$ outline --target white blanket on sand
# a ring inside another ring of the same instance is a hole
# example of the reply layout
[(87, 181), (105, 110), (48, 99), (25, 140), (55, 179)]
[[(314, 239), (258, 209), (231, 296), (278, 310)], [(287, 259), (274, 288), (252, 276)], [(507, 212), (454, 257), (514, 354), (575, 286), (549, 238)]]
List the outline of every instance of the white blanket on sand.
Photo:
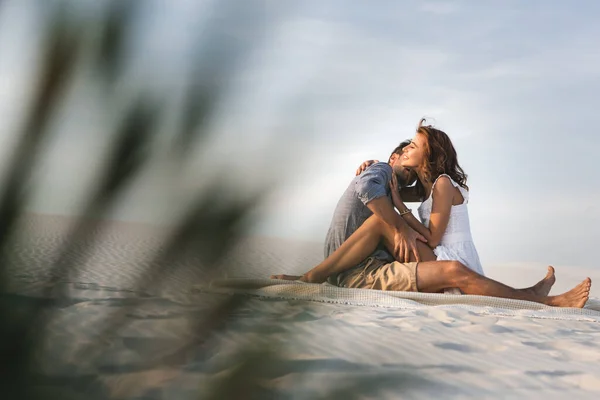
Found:
[(457, 295), (405, 292), (380, 291), (378, 290), (342, 288), (327, 284), (311, 284), (294, 281), (263, 279), (222, 279), (214, 280), (207, 286), (197, 286), (196, 291), (207, 292), (251, 295), (260, 297), (299, 300), (305, 300), (358, 306), (385, 307), (407, 309), (416, 309), (429, 306), (443, 307), (448, 306), (463, 308), (471, 312), (482, 315), (515, 316), (548, 319), (588, 321), (593, 322), (600, 322), (600, 299), (591, 298), (584, 309), (552, 307), (533, 302), (484, 296), (468, 295)]

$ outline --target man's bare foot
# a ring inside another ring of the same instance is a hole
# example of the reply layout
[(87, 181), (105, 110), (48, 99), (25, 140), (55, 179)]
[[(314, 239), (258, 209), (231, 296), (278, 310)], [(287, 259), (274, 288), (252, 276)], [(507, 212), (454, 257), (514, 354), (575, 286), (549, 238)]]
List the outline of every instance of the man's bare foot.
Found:
[(524, 290), (535, 295), (542, 296), (548, 296), (549, 293), (556, 280), (554, 267), (548, 266), (548, 271), (545, 277), (535, 285), (531, 287)]
[(296, 281), (296, 280), (308, 283), (322, 283), (326, 281), (327, 277), (318, 276), (310, 272), (308, 272), (303, 275), (299, 276), (293, 275), (287, 275), (283, 274), (277, 275), (271, 275), (270, 279), (276, 279)]
[(294, 281), (299, 280), (303, 280), (301, 279), (305, 276), (286, 275), (284, 274), (281, 274), (277, 275), (272, 275), (271, 274), (270, 279), (289, 280)]
[(589, 293), (591, 288), (591, 279), (588, 277), (582, 282), (574, 288), (567, 292), (563, 294), (556, 296), (547, 297), (545, 304), (552, 306), (560, 307), (564, 307), (583, 308), (587, 301), (589, 297)]

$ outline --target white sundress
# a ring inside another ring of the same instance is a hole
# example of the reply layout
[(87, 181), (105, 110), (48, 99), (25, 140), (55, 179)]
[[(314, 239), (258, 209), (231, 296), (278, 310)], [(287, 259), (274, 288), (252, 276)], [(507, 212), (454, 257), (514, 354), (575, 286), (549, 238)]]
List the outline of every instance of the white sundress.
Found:
[[(435, 185), (440, 177), (444, 176), (450, 179), (454, 187), (457, 187), (462, 195), (464, 200), (463, 204), (451, 206), (450, 217), (447, 228), (443, 235), (440, 244), (433, 250), (438, 260), (454, 260), (459, 261), (466, 266), (479, 274), (484, 275), (480, 260), (472, 238), (467, 205), (469, 192), (451, 179), (448, 175), (443, 174), (439, 176), (433, 184), (430, 196), (419, 206), (418, 213), (422, 223), (425, 227), (429, 227), (433, 201), (432, 196)], [(451, 293), (457, 293), (457, 290), (452, 289)]]

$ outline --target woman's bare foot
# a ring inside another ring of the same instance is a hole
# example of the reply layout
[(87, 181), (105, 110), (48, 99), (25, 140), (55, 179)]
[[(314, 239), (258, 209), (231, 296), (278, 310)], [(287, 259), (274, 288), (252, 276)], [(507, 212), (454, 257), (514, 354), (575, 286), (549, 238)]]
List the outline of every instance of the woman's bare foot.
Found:
[(535, 295), (542, 296), (548, 296), (549, 293), (556, 280), (554, 267), (548, 266), (548, 271), (545, 277), (535, 285), (531, 287), (524, 290)]
[(563, 294), (556, 296), (547, 297), (545, 304), (552, 306), (561, 307), (566, 307), (583, 308), (587, 301), (589, 297), (589, 293), (591, 288), (591, 279), (588, 277), (582, 282), (574, 288), (567, 292)]

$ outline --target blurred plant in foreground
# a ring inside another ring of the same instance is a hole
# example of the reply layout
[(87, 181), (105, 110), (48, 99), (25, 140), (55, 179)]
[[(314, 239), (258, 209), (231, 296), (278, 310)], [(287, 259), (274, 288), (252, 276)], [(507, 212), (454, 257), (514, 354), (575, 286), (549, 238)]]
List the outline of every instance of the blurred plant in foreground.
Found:
[[(0, 191), (0, 356), (4, 360), (0, 376), (0, 389), (6, 399), (71, 399), (73, 394), (62, 389), (78, 386), (79, 398), (94, 398), (103, 395), (90, 393), (91, 384), (76, 372), (69, 376), (42, 376), (35, 366), (36, 356), (47, 346), (45, 329), (59, 306), (56, 300), (62, 296), (60, 284), (85, 262), (86, 249), (96, 246), (98, 233), (107, 217), (147, 166), (152, 156), (152, 145), (168, 105), (163, 99), (149, 94), (142, 85), (122, 107), (122, 91), (118, 90), (127, 50), (125, 45), (130, 24), (143, 5), (143, 1), (110, 1), (99, 31), (99, 38), (91, 48), (91, 63), (85, 59), (94, 27), (70, 14), (67, 3), (53, 3), (46, 30), (44, 52), (31, 105), (18, 136), (18, 143), (8, 166)], [(55, 259), (48, 261), (50, 281), (41, 297), (29, 297), (9, 292), (10, 271), (20, 270), (11, 252), (21, 239), (21, 227), (34, 185), (30, 181), (51, 136), (51, 124), (72, 85), (76, 72), (87, 67), (103, 89), (103, 102), (121, 104), (113, 117), (116, 121), (112, 147), (99, 178), (80, 216), (72, 226)], [(271, 187), (261, 187), (250, 193), (238, 194), (221, 181), (215, 181), (204, 186), (151, 262), (146, 265), (134, 288), (144, 293), (158, 287), (181, 257), (196, 256), (209, 276), (251, 225), (251, 213)], [(172, 157), (180, 161), (189, 158), (192, 144), (203, 143), (211, 134), (209, 122), (228, 80), (234, 69), (236, 57), (245, 50), (243, 46), (225, 46), (217, 51), (204, 52), (200, 49), (183, 97), (178, 134), (174, 136)], [(252, 343), (239, 351), (231, 369), (214, 382), (208, 397), (213, 399), (262, 398), (274, 396), (262, 384), (265, 376), (270, 376), (278, 367), (281, 354), (274, 344)], [(223, 329), (232, 315), (244, 305), (245, 297), (231, 296), (196, 321), (194, 338), (179, 347), (179, 352), (142, 367), (171, 365), (184, 367), (191, 357), (207, 351), (211, 338)], [(106, 317), (103, 330), (95, 333), (94, 341), (80, 349), (79, 360), (101, 353), (108, 339), (122, 328), (136, 303), (114, 308)], [(356, 396), (354, 389), (361, 381), (354, 378), (353, 383), (323, 397), (348, 399)], [(213, 25), (224, 31), (241, 22), (245, 15), (241, 13), (229, 20), (230, 26)], [(207, 29), (204, 46), (215, 46)], [(247, 30), (259, 28), (244, 20)], [(231, 7), (234, 2), (225, 2)], [(78, 384), (82, 380), (88, 384)]]
[[(35, 355), (44, 345), (45, 327), (52, 314), (47, 308), (60, 293), (60, 283), (84, 261), (85, 248), (96, 246), (95, 239), (104, 219), (119, 201), (121, 195), (145, 167), (152, 156), (151, 146), (166, 105), (140, 90), (116, 117), (122, 122), (117, 124), (112, 150), (93, 192), (55, 259), (47, 265), (52, 279), (43, 296), (34, 298), (8, 293), (9, 271), (20, 267), (8, 264), (15, 261), (10, 252), (20, 239), (20, 228), (31, 192), (30, 181), (50, 135), (50, 125), (67, 92), (78, 68), (85, 68), (82, 55), (91, 27), (69, 14), (69, 2), (50, 8), (44, 52), (32, 104), (25, 119), (18, 143), (6, 173), (0, 193), (0, 254), (2, 261), (0, 272), (0, 355), (4, 361), (0, 377), (0, 389), (6, 398), (51, 398), (64, 399), (66, 395), (60, 388), (75, 384), (79, 376), (52, 378), (40, 376), (34, 364)], [(197, 253), (208, 273), (248, 229), (248, 213), (260, 200), (268, 187), (246, 197), (237, 197), (221, 181), (198, 193), (195, 201), (138, 282), (138, 287), (147, 290), (153, 286), (159, 286), (181, 254)], [(124, 45), (129, 25), (143, 2), (112, 1), (100, 30), (100, 36), (90, 68), (104, 89), (107, 105), (119, 98), (115, 90), (126, 54)], [(206, 123), (227, 77), (222, 75), (228, 65), (214, 65), (212, 69), (202, 69), (206, 61), (200, 60), (189, 83), (181, 117), (181, 130), (175, 139), (178, 157), (185, 157), (192, 142), (210, 134)], [(230, 397), (231, 390), (238, 391), (237, 396), (246, 398), (256, 388), (255, 365), (264, 363), (273, 352), (262, 347), (240, 357), (238, 370), (214, 388), (216, 398)], [(244, 300), (233, 296), (197, 321), (195, 339), (181, 347), (188, 351), (199, 348)], [(132, 306), (127, 305), (106, 316), (105, 330), (96, 334), (97, 341), (90, 346), (101, 349), (105, 339), (119, 330)], [(93, 349), (81, 349), (81, 357), (89, 357)], [(93, 395), (81, 392), (83, 399)], [(54, 390), (39, 390), (40, 385)], [(223, 47), (222, 52), (231, 51)]]

